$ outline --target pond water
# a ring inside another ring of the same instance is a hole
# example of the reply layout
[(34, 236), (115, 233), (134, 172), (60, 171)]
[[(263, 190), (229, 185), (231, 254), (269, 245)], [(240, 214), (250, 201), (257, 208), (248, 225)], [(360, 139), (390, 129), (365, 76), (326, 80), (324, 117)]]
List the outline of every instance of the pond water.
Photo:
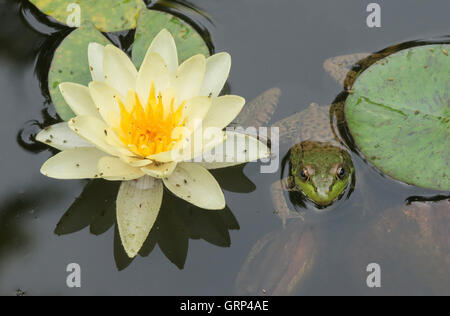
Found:
[[(18, 289), (28, 295), (94, 295), (98, 294), (147, 295), (236, 295), (235, 280), (253, 245), (266, 234), (282, 229), (281, 221), (273, 211), (269, 190), (271, 183), (280, 178), (280, 171), (274, 174), (261, 174), (256, 163), (215, 175), (224, 186), (228, 209), (214, 214), (196, 209), (169, 196), (158, 220), (158, 232), (153, 232), (141, 255), (131, 262), (126, 258), (115, 237), (113, 200), (118, 185), (93, 182), (86, 187), (87, 181), (58, 181), (44, 177), (39, 172), (42, 163), (53, 154), (45, 146), (32, 142), (32, 136), (43, 127), (58, 121), (48, 95), (46, 78), (53, 50), (71, 30), (48, 19), (24, 0), (0, 0), (0, 86), (1, 96), (0, 137), (2, 178), (0, 182), (0, 295), (16, 295)], [(337, 1), (247, 0), (233, 1), (191, 0), (170, 10), (194, 22), (210, 36), (216, 52), (229, 51), (233, 58), (233, 68), (228, 83), (230, 91), (250, 100), (271, 87), (280, 87), (282, 94), (273, 122), (306, 108), (312, 101), (324, 105), (330, 104), (343, 90), (323, 69), (322, 64), (327, 58), (354, 53), (376, 52), (396, 44), (421, 39), (432, 40), (449, 34), (448, 14), (450, 7), (448, 0), (435, 0), (432, 4), (418, 0), (410, 1), (382, 1), (382, 27), (371, 29), (366, 26), (366, 5), (372, 1)], [(384, 177), (368, 165), (357, 154), (352, 154), (357, 172), (365, 181), (357, 181), (355, 193), (332, 210), (341, 215), (314, 222), (326, 235), (322, 253), (307, 281), (292, 294), (450, 294), (448, 251), (432, 261), (444, 262), (444, 279), (435, 274), (426, 263), (427, 257), (410, 250), (418, 245), (405, 243), (395, 254), (382, 252), (387, 245), (373, 243), (371, 223), (386, 215), (385, 210), (402, 208), (409, 197), (429, 198), (448, 193), (408, 186)], [(381, 288), (371, 289), (366, 286), (366, 266), (372, 262), (380, 263), (384, 275)], [(72, 262), (80, 264), (82, 271), (82, 288), (72, 290), (66, 286), (66, 266)], [(127, 49), (134, 32), (122, 32), (110, 38)], [(361, 213), (361, 207), (354, 201), (359, 198), (370, 200), (370, 211)], [(84, 189), (84, 195), (57, 226), (63, 216)], [(204, 15), (190, 8), (199, 7)], [(362, 244), (354, 244), (355, 239), (362, 240)], [(442, 234), (449, 234), (447, 225)], [(158, 9), (169, 10), (159, 5)]]

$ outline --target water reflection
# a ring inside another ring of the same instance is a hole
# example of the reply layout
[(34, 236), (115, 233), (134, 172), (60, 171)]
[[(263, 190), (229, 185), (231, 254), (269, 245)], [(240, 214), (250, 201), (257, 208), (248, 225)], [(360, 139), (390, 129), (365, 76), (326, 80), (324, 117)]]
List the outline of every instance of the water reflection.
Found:
[[(187, 256), (189, 243), (189, 239), (202, 239), (214, 245), (221, 247), (229, 247), (231, 243), (229, 234), (229, 230), (239, 229), (239, 225), (228, 207), (221, 211), (209, 212), (192, 206), (188, 206), (177, 198), (165, 193), (162, 207), (158, 218), (143, 247), (139, 253), (143, 257), (148, 256), (157, 245), (168, 259), (180, 269), (183, 269)], [(114, 255), (117, 267), (121, 270), (125, 268), (131, 263), (133, 259), (128, 258), (120, 244), (120, 237), (116, 226), (115, 232), (114, 249)]]
[[(169, 260), (180, 269), (184, 267), (188, 251), (189, 239), (202, 239), (214, 245), (221, 247), (229, 247), (231, 243), (229, 230), (239, 230), (239, 224), (231, 211), (228, 207), (220, 211), (207, 211), (194, 206), (172, 195), (169, 191), (165, 190), (162, 206), (157, 219), (144, 245), (139, 253), (143, 257), (147, 257), (157, 245)], [(115, 211), (115, 202), (120, 183), (101, 180), (92, 180), (87, 183), (82, 192), (62, 217), (56, 227), (55, 234), (64, 235), (77, 232), (89, 226), (91, 234), (98, 235), (103, 234), (116, 224)], [(243, 166), (227, 168), (227, 173), (220, 169), (212, 172), (223, 189), (231, 188), (233, 192), (247, 193), (254, 190), (255, 186), (242, 172)], [(116, 225), (114, 243), (114, 255), (118, 269), (122, 270), (129, 266), (133, 260), (127, 256), (121, 244)], [(231, 186), (231, 183), (239, 183), (239, 185)]]
[(9, 0), (9, 1), (17, 3), (20, 10), (20, 16), (22, 20), (32, 28), (42, 34), (49, 35), (57, 31), (67, 29), (67, 27), (61, 24), (51, 17), (45, 14), (38, 9), (28, 0)]
[[(36, 210), (44, 209), (48, 209), (50, 205), (58, 203), (62, 198), (61, 192), (57, 189), (41, 185), (40, 187), (29, 187), (18, 193), (15, 191), (6, 194), (7, 198), (3, 199), (0, 203), (0, 275), (2, 271), (3, 265), (7, 258), (11, 257), (16, 253), (24, 253), (33, 246), (33, 239), (31, 233), (24, 228), (24, 219), (31, 219), (36, 220), (41, 214)], [(52, 199), (48, 199), (48, 192), (52, 192), (53, 196)]]
[(30, 243), (30, 236), (14, 219), (20, 216), (34, 207), (36, 202), (35, 198), (39, 198), (39, 194), (36, 193), (31, 196), (13, 195), (0, 203), (0, 270), (0, 274), (2, 269), (3, 263), (7, 257), (12, 255), (12, 253), (20, 251), (25, 247), (27, 247)]
[[(0, 2), (0, 30), (1, 28), (0, 37), (0, 56), (8, 58), (11, 62), (18, 63), (18, 65), (23, 67), (25, 64), (32, 61), (36, 53), (39, 49), (39, 42), (43, 40), (42, 36), (39, 36), (33, 29), (25, 27), (21, 20), (17, 18), (20, 11), (19, 5), (20, 1), (16, 0), (8, 0)], [(20, 40), (17, 40), (17, 34), (20, 34)]]
[[(112, 182), (100, 180), (92, 180), (87, 183), (80, 195), (65, 213), (57, 225), (54, 232), (58, 235), (63, 235), (73, 233), (81, 230), (89, 226), (91, 233), (98, 235), (110, 229), (114, 223), (115, 209), (115, 201), (120, 184), (120, 182)], [(110, 215), (112, 210), (113, 217)]]

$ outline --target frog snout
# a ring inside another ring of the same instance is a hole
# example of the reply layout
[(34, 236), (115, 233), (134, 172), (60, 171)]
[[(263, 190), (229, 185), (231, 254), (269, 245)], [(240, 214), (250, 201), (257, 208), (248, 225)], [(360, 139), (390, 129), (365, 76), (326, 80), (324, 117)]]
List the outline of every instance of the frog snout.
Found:
[(317, 187), (317, 192), (319, 195), (320, 196), (325, 197), (329, 194), (330, 190), (329, 187), (323, 188), (319, 187), (318, 189)]

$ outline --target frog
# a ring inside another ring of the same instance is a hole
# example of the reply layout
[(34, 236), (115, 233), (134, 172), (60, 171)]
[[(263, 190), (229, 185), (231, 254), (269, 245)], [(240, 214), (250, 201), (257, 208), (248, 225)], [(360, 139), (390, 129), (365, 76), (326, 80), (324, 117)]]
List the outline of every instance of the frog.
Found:
[[(274, 208), (274, 212), (282, 220), (282, 229), (269, 233), (256, 242), (245, 261), (236, 279), (236, 292), (240, 295), (290, 295), (307, 283), (326, 243), (326, 238), (320, 223), (311, 224), (305, 214), (289, 206), (285, 195), (293, 193), (309, 203), (313, 213), (331, 213), (334, 206), (346, 196), (347, 200), (355, 190), (356, 174), (349, 147), (338, 131), (338, 126), (345, 125), (344, 107), (345, 99), (327, 106), (312, 103), (304, 110), (273, 123), (271, 127), (278, 127), (280, 143), (289, 148), (286, 158), (289, 165), (288, 175), (276, 181), (270, 186), (271, 198)], [(373, 54), (363, 53), (347, 55), (329, 58), (323, 63), (323, 67), (344, 90), (344, 95), (352, 94), (352, 85), (363, 67), (374, 63), (393, 52), (394, 48)], [(259, 127), (268, 124), (276, 109), (281, 92), (279, 88), (273, 87), (248, 104), (245, 112), (241, 113), (235, 121), (238, 125)], [(370, 210), (371, 201), (369, 195), (354, 199), (363, 213)], [(404, 212), (389, 212), (397, 215), (398, 228), (412, 220)], [(366, 229), (379, 233), (383, 230), (372, 228), (379, 223), (375, 221)], [(417, 217), (417, 226), (424, 226), (421, 222), (431, 220)], [(444, 201), (444, 206), (428, 205), (428, 208), (445, 208), (448, 201)], [(355, 248), (364, 248), (355, 241)], [(357, 177), (363, 186), (363, 177)], [(448, 238), (441, 243), (449, 243)], [(433, 247), (430, 242), (427, 247)], [(447, 249), (445, 244), (441, 249)]]
[[(331, 105), (320, 105), (314, 102), (305, 109), (270, 125), (279, 129), (279, 139), (283, 146), (290, 148), (289, 153), (290, 176), (273, 183), (270, 190), (277, 214), (281, 217), (284, 226), (288, 218), (303, 218), (298, 212), (292, 212), (287, 205), (284, 195), (286, 191), (292, 191), (300, 193), (305, 198), (316, 206), (317, 210), (324, 210), (346, 194), (350, 192), (354, 181), (354, 167), (348, 149), (337, 133), (330, 125), (330, 114), (336, 115), (335, 119), (343, 121), (343, 109), (344, 103), (340, 101)], [(247, 105), (234, 122), (234, 125), (259, 127), (268, 124), (276, 109), (281, 92), (279, 88), (275, 87), (268, 90)], [(362, 53), (329, 58), (324, 63), (324, 67), (336, 81), (342, 85), (346, 84), (346, 73), (354, 73), (351, 69), (357, 61), (368, 57), (369, 54)]]

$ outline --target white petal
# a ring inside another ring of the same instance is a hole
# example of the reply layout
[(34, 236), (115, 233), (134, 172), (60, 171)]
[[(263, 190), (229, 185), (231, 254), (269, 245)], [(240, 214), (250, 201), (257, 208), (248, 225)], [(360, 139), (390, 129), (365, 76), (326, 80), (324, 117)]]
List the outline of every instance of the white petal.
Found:
[(99, 159), (105, 156), (105, 153), (95, 148), (88, 148), (84, 147), (63, 151), (49, 159), (44, 163), (41, 169), (42, 174), (49, 177), (59, 179), (74, 179), (97, 178), (99, 177), (99, 173), (97, 167)]
[(204, 121), (204, 119), (207, 115), (211, 108), (212, 102), (210, 98), (201, 96), (198, 96), (185, 101), (183, 113), (186, 119), (186, 127), (191, 130), (193, 130), (201, 125)]
[(72, 110), (77, 116), (84, 115), (99, 116), (97, 109), (93, 100), (87, 87), (79, 84), (67, 82), (59, 85), (59, 88), (65, 100)]
[(107, 144), (115, 148), (115, 150), (121, 155), (119, 156), (135, 157), (135, 153), (134, 155), (128, 148), (120, 139), (112, 128), (108, 127), (106, 130), (105, 135), (105, 140)]
[(173, 193), (179, 197), (201, 208), (208, 209), (223, 209), (225, 206), (225, 199), (222, 191), (219, 185), (213, 176), (204, 168), (196, 164), (180, 163), (172, 174), (172, 175), (167, 178), (163, 179), (165, 186)]
[(171, 162), (167, 163), (154, 163), (143, 168), (140, 169), (148, 175), (157, 178), (164, 178), (170, 176), (175, 169), (178, 163), (174, 162)]
[(88, 59), (90, 68), (91, 76), (93, 81), (104, 81), (103, 63), (104, 47), (103, 45), (96, 43), (90, 43), (88, 46)]
[(162, 100), (164, 109), (165, 117), (167, 117), (167, 114), (172, 112), (172, 103), (173, 101), (174, 109), (176, 109), (179, 104), (176, 91), (174, 87), (169, 87), (163, 92), (162, 96)]
[(71, 130), (68, 126), (68, 122), (63, 122), (48, 127), (44, 129), (36, 135), (36, 140), (46, 144), (62, 151), (69, 149), (83, 147), (93, 147), (93, 145), (89, 143), (80, 137)]
[(168, 88), (170, 81), (170, 76), (169, 71), (166, 64), (164, 60), (160, 55), (156, 53), (150, 52), (145, 58), (142, 65), (137, 78), (137, 84), (136, 88), (142, 104), (146, 105), (150, 94), (151, 85), (153, 82), (155, 89), (157, 97), (160, 93), (164, 92)]
[(245, 104), (245, 99), (239, 96), (229, 95), (212, 99), (212, 103), (211, 108), (204, 120), (204, 126), (214, 126), (222, 129), (226, 127), (235, 119), (242, 109)]
[(206, 96), (216, 97), (219, 95), (223, 88), (229, 75), (231, 67), (231, 56), (227, 53), (219, 53), (209, 57), (206, 61), (206, 71), (205, 76), (201, 90), (199, 95)]
[(172, 151), (163, 152), (145, 157), (148, 159), (153, 160), (157, 162), (164, 163), (172, 162), (177, 160), (179, 158), (180, 154), (179, 152), (175, 150), (170, 150)]
[(117, 197), (117, 220), (120, 237), (125, 250), (128, 256), (132, 258), (136, 256), (149, 234), (156, 220), (161, 206), (163, 195), (163, 186), (161, 181), (147, 176), (133, 181), (127, 181), (122, 183)]
[(106, 123), (110, 126), (118, 126), (120, 123), (120, 111), (117, 100), (116, 98), (121, 97), (119, 92), (107, 83), (101, 82), (96, 81), (89, 84), (89, 90), (92, 97), (101, 116)]
[(178, 98), (179, 102), (182, 102), (197, 96), (199, 95), (202, 85), (205, 73), (206, 65), (205, 57), (202, 55), (197, 55), (190, 58), (180, 65), (172, 79), (171, 86), (175, 88)]
[[(210, 127), (203, 130), (202, 129), (198, 129), (188, 138), (187, 143), (188, 145), (183, 147), (180, 154), (175, 161), (189, 161), (193, 159), (197, 160), (202, 158), (202, 153), (211, 151), (215, 147), (222, 143), (226, 140), (226, 135), (221, 129)], [(201, 133), (201, 135), (198, 134)]]
[(94, 145), (99, 149), (105, 152), (114, 156), (118, 156), (119, 154), (117, 150), (112, 146), (107, 143), (105, 131), (107, 131), (108, 126), (100, 119), (90, 116), (79, 116), (70, 120), (68, 125), (75, 133)]
[(98, 169), (99, 175), (105, 179), (114, 181), (121, 180), (125, 181), (126, 180), (132, 180), (137, 179), (145, 175), (140, 169), (132, 166), (124, 162), (119, 158), (106, 156), (100, 159), (98, 163)]
[(120, 92), (125, 97), (129, 89), (135, 90), (136, 86), (137, 71), (134, 65), (130, 59), (123, 51), (116, 47), (112, 45), (107, 45), (104, 50), (103, 69), (106, 83), (107, 83)]
[(178, 67), (178, 58), (176, 45), (174, 40), (171, 34), (167, 29), (163, 29), (154, 39), (148, 49), (147, 54), (154, 52), (160, 55), (165, 61), (170, 73), (174, 73)]
[(148, 156), (145, 158), (163, 163), (188, 161), (200, 155), (205, 151), (209, 151), (216, 146), (224, 141), (227, 138), (222, 130), (215, 128), (209, 128), (203, 131), (200, 127), (192, 133), (187, 133), (185, 138), (175, 145), (171, 151), (164, 152)]
[(131, 157), (127, 155), (121, 155), (120, 158), (126, 163), (134, 167), (143, 167), (153, 163), (151, 160), (134, 157)]
[(236, 132), (227, 131), (226, 133), (227, 137), (225, 142), (217, 146), (208, 153), (204, 153), (202, 163), (201, 165), (208, 169), (214, 169), (227, 167), (265, 158), (270, 156), (270, 149), (265, 144), (254, 137)]

